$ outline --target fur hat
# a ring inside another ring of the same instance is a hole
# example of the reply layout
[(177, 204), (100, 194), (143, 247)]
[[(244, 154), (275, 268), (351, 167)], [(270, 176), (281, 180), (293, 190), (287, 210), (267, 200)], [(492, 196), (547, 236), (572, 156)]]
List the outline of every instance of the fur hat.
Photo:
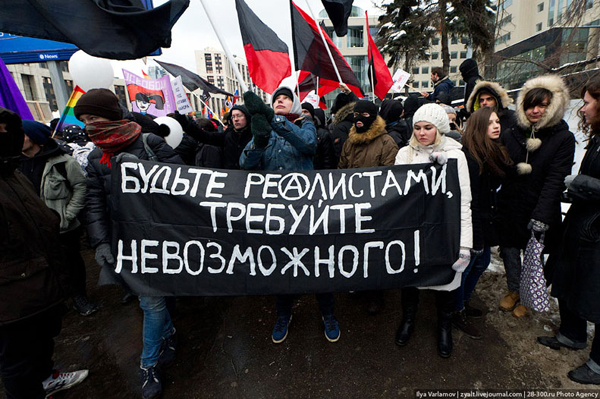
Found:
[(441, 134), (449, 133), (450, 129), (449, 120), (447, 113), (441, 106), (437, 104), (430, 103), (422, 106), (416, 111), (413, 117), (413, 125), (419, 122), (428, 122), (434, 125)]
[(116, 95), (108, 89), (91, 89), (80, 97), (74, 108), (74, 114), (79, 120), (81, 115), (86, 114), (94, 115), (112, 120), (121, 120), (123, 114)]

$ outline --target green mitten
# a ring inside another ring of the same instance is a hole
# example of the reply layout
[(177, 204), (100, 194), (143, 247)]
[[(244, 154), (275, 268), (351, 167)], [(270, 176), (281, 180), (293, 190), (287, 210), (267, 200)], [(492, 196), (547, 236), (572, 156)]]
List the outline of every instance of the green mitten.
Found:
[(268, 122), (272, 120), (274, 116), (274, 112), (272, 108), (265, 104), (261, 98), (251, 91), (248, 91), (243, 94), (245, 104), (248, 110), (251, 115), (259, 114), (263, 114)]
[(264, 115), (259, 113), (251, 116), (251, 131), (253, 135), (255, 147), (260, 148), (265, 148), (268, 144), (271, 133), (271, 126)]

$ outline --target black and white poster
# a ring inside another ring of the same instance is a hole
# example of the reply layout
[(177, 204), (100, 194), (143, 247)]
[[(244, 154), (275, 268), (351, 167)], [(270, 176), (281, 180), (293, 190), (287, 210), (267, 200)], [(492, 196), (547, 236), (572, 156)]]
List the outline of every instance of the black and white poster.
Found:
[(460, 229), (460, 193), (456, 160), (451, 160), (445, 165), (424, 164), (363, 169), (287, 172), (216, 170), (138, 160), (113, 164), (110, 210), (113, 223), (112, 248), (116, 258), (115, 270), (137, 294), (153, 296), (239, 295), (361, 291), (417, 286), (435, 286), (450, 283), (456, 275), (451, 266), (458, 257)]

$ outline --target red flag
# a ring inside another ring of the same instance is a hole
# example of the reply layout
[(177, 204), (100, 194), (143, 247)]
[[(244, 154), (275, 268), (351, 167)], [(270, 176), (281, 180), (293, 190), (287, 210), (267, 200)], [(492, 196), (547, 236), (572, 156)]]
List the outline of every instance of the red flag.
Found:
[[(310, 92), (317, 89), (317, 81), (318, 83), (318, 96), (321, 97), (334, 90), (339, 87), (339, 82), (319, 78), (313, 74), (305, 71), (301, 71), (300, 75), (299, 92), (300, 93), (299, 97), (301, 102), (303, 101)], [(321, 108), (326, 109), (326, 105), (325, 108), (321, 107)]]
[[(393, 84), (393, 80), (386, 63), (384, 59), (375, 44), (369, 31), (368, 16), (367, 12), (365, 10), (366, 20), (366, 27), (368, 38), (368, 51), (369, 73), (369, 79), (374, 89), (375, 94), (380, 100), (384, 99), (390, 88)], [(374, 82), (370, 80), (373, 78)]]
[[(338, 79), (322, 39), (315, 21), (291, 1), (292, 19), (292, 29), (294, 48), (294, 59), (297, 70), (301, 70), (299, 80), (302, 81), (310, 73), (320, 77), (324, 81), (322, 84), (327, 85), (326, 81), (335, 82), (335, 87), (339, 87)], [(323, 32), (326, 41), (343, 82), (359, 97), (364, 97), (359, 82), (351, 68), (327, 34)]]
[(288, 48), (286, 44), (266, 25), (259, 19), (243, 0), (236, 0), (236, 6), (241, 33), (245, 52), (249, 68), (249, 72), (253, 82), (264, 91), (270, 94), (274, 92), (284, 78), (291, 75), (291, 64), (289, 59)]

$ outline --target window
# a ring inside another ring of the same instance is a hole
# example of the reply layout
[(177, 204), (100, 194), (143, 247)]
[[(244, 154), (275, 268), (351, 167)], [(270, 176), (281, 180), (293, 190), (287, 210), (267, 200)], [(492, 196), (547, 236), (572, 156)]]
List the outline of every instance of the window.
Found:
[(364, 45), (363, 34), (363, 27), (361, 26), (359, 27), (348, 27), (347, 40), (347, 47), (351, 48), (354, 47), (363, 47)]
[(594, 0), (586, 0), (586, 2), (585, 9), (587, 10), (593, 8)]
[(432, 45), (439, 45), (440, 40), (439, 38), (436, 38), (432, 39)]
[(423, 74), (428, 74), (429, 72), (429, 67), (423, 67), (422, 66), (421, 71)]
[(537, 6), (537, 11), (538, 13), (543, 11), (544, 9), (544, 3), (539, 3)]
[(554, 18), (550, 18), (548, 22), (548, 26), (550, 26), (554, 25)]
[(43, 85), (46, 99), (48, 101), (51, 111), (58, 111), (58, 108), (55, 93), (52, 84), (51, 79), (47, 77), (43, 77), (42, 80)]
[(537, 24), (536, 25), (536, 32), (538, 32), (542, 30), (542, 23), (541, 22)]
[(465, 81), (461, 79), (459, 81), (459, 85), (461, 86), (465, 85)]
[(450, 73), (457, 73), (457, 66), (451, 66), (450, 69)]
[(439, 57), (439, 52), (433, 52), (432, 54), (432, 58), (433, 60), (437, 60)]
[(429, 81), (422, 81), (421, 84), (422, 88), (428, 88), (429, 86)]
[(34, 77), (31, 75), (21, 74), (21, 79), (22, 79), (25, 96), (26, 101), (35, 101), (35, 84)]
[(458, 52), (454, 51), (450, 53), (450, 58), (453, 59), (457, 59), (458, 57)]
[(508, 14), (506, 17), (502, 18), (499, 22), (499, 27), (502, 27), (512, 22), (512, 14)]
[(204, 55), (206, 60), (209, 61), (213, 60), (212, 59), (212, 57), (210, 53), (205, 53), (205, 55)]
[(452, 37), (451, 40), (451, 44), (458, 44), (458, 38), (456, 37)]
[(500, 37), (496, 40), (496, 45), (500, 44), (505, 43), (510, 40), (511, 34), (509, 31), (508, 33)]
[(419, 74), (419, 69), (420, 71), (419, 67), (413, 67), (412, 70), (412, 74), (415, 75)]
[(413, 87), (415, 88), (419, 88), (419, 86), (420, 82), (416, 81), (415, 80), (412, 84)]
[(465, 36), (461, 37), (461, 44), (465, 44), (465, 45), (469, 44), (469, 38)]
[(125, 86), (117, 85), (115, 85), (115, 93), (118, 98), (120, 103), (126, 107), (126, 105), (128, 101), (127, 96), (125, 90)]
[(460, 54), (460, 58), (462, 59), (466, 59), (467, 57), (467, 51), (461, 51)]
[(39, 65), (39, 67), (44, 69), (48, 69), (47, 63), (45, 62), (40, 62)]
[(505, 0), (500, 4), (500, 8), (503, 9), (505, 9), (511, 6), (513, 2), (513, 0)]

